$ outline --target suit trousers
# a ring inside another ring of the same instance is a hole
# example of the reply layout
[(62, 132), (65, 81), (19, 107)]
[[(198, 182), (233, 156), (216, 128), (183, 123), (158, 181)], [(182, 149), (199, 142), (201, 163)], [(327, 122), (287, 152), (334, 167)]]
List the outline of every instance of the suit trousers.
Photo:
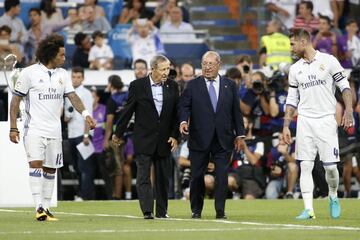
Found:
[[(168, 199), (169, 177), (171, 171), (170, 166), (170, 157), (159, 157), (156, 153), (153, 155), (138, 154), (136, 157), (137, 171), (137, 191), (141, 209), (143, 213), (153, 213), (154, 195), (156, 200), (156, 215), (163, 216), (167, 215)], [(150, 178), (151, 168), (152, 162), (154, 165), (155, 178), (154, 185), (155, 190), (153, 190)]]
[(230, 161), (231, 152), (224, 149), (220, 144), (217, 135), (215, 134), (210, 145), (206, 151), (200, 151), (190, 150), (191, 172), (190, 195), (191, 207), (192, 213), (196, 213), (201, 214), (203, 207), (205, 192), (205, 188), (204, 175), (207, 169), (208, 164), (211, 158), (215, 165), (215, 207), (216, 213), (220, 215), (224, 214), (225, 208), (225, 203), (227, 195), (228, 183), (228, 178), (227, 174)]

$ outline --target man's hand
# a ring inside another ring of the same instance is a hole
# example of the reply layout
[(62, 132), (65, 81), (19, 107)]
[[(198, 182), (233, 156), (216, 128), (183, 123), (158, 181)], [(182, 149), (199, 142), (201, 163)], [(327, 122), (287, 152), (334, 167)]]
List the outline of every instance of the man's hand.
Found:
[(237, 152), (238, 152), (244, 149), (245, 143), (244, 138), (242, 137), (236, 137), (234, 141), (234, 147), (236, 151)]
[(119, 146), (125, 143), (125, 141), (121, 138), (117, 137), (114, 133), (112, 136), (112, 143), (117, 146)]
[(83, 142), (85, 146), (88, 146), (90, 142), (89, 136), (86, 134), (86, 136), (84, 133)]
[(169, 143), (171, 144), (171, 152), (174, 152), (177, 148), (178, 144), (176, 139), (175, 138), (169, 137), (168, 142)]
[(347, 129), (354, 126), (353, 123), (353, 114), (352, 110), (345, 110), (344, 114), (342, 118), (341, 125), (344, 129), (344, 130), (348, 130)]
[(288, 145), (283, 144), (279, 144), (277, 148), (278, 152), (282, 154), (283, 155), (287, 153), (288, 153)]
[(283, 134), (284, 140), (286, 144), (290, 145), (292, 141), (291, 140), (291, 133), (289, 127), (284, 127), (283, 130)]
[(11, 129), (9, 134), (9, 138), (11, 142), (16, 143), (16, 144), (19, 143), (19, 136), (20, 138), (19, 133), (20, 132), (16, 129)]
[(85, 120), (88, 125), (90, 129), (94, 129), (96, 126), (96, 121), (90, 116), (86, 116), (86, 119)]
[(180, 133), (184, 135), (188, 135), (189, 134), (188, 129), (188, 124), (187, 122), (183, 122), (182, 124), (181, 122), (179, 129)]

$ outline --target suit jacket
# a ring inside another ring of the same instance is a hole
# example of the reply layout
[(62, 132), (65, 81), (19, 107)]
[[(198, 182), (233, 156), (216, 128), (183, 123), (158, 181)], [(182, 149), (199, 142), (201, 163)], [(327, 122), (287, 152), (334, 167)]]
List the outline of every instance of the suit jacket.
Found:
[(189, 138), (188, 143), (189, 149), (200, 151), (206, 150), (210, 145), (216, 131), (216, 133), (222, 147), (227, 150), (232, 150), (234, 147), (234, 140), (236, 136), (241, 136), (245, 135), (242, 115), (240, 111), (239, 100), (236, 86), (234, 82), (224, 77), (220, 77), (219, 93), (216, 112), (213, 109), (205, 80), (203, 76), (200, 76), (188, 82), (186, 87), (180, 99), (179, 106), (179, 118), (180, 122), (190, 120), (189, 131)]
[(134, 112), (135, 114), (135, 119), (133, 135), (133, 140), (135, 152), (137, 154), (144, 154), (151, 155), (156, 152), (163, 157), (170, 154), (171, 147), (168, 141), (169, 137), (178, 138), (178, 132), (177, 107), (179, 95), (177, 83), (168, 79), (163, 86), (163, 102), (161, 114), (159, 116), (154, 103), (151, 88), (150, 79), (148, 75), (147, 77), (132, 81), (129, 88), (129, 95), (128, 100), (123, 109), (121, 110), (115, 133), (117, 137), (122, 137)]

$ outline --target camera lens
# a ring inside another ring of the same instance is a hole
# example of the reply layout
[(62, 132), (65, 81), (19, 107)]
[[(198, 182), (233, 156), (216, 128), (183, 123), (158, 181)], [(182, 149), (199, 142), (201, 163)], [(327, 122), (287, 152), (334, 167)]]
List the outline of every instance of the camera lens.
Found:
[(244, 65), (243, 68), (244, 73), (249, 73), (250, 69), (251, 68), (247, 65)]

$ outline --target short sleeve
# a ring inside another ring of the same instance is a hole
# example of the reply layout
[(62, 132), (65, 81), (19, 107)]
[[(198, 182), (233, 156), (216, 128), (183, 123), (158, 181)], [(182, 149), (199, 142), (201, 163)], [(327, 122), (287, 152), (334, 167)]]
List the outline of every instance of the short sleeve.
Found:
[(344, 69), (339, 62), (334, 56), (331, 56), (329, 59), (329, 65), (330, 73), (335, 84), (340, 90), (341, 92), (345, 89), (349, 89), (350, 87), (347, 77), (345, 73)]
[(88, 61), (94, 61), (95, 59), (95, 51), (94, 46), (92, 47), (91, 48), (89, 52), (89, 54)]
[(107, 45), (107, 54), (106, 54), (108, 58), (114, 58), (114, 55), (112, 50), (110, 46)]
[(14, 94), (18, 95), (23, 97), (27, 95), (31, 86), (31, 80), (29, 76), (31, 75), (27, 73), (27, 70), (22, 70), (24, 71), (20, 72), (19, 78), (17, 80), (14, 87)]
[(65, 88), (64, 92), (66, 96), (68, 94), (75, 91), (73, 87), (71, 79), (69, 73), (65, 70), (64, 69), (64, 73), (63, 76), (64, 74), (65, 84)]

